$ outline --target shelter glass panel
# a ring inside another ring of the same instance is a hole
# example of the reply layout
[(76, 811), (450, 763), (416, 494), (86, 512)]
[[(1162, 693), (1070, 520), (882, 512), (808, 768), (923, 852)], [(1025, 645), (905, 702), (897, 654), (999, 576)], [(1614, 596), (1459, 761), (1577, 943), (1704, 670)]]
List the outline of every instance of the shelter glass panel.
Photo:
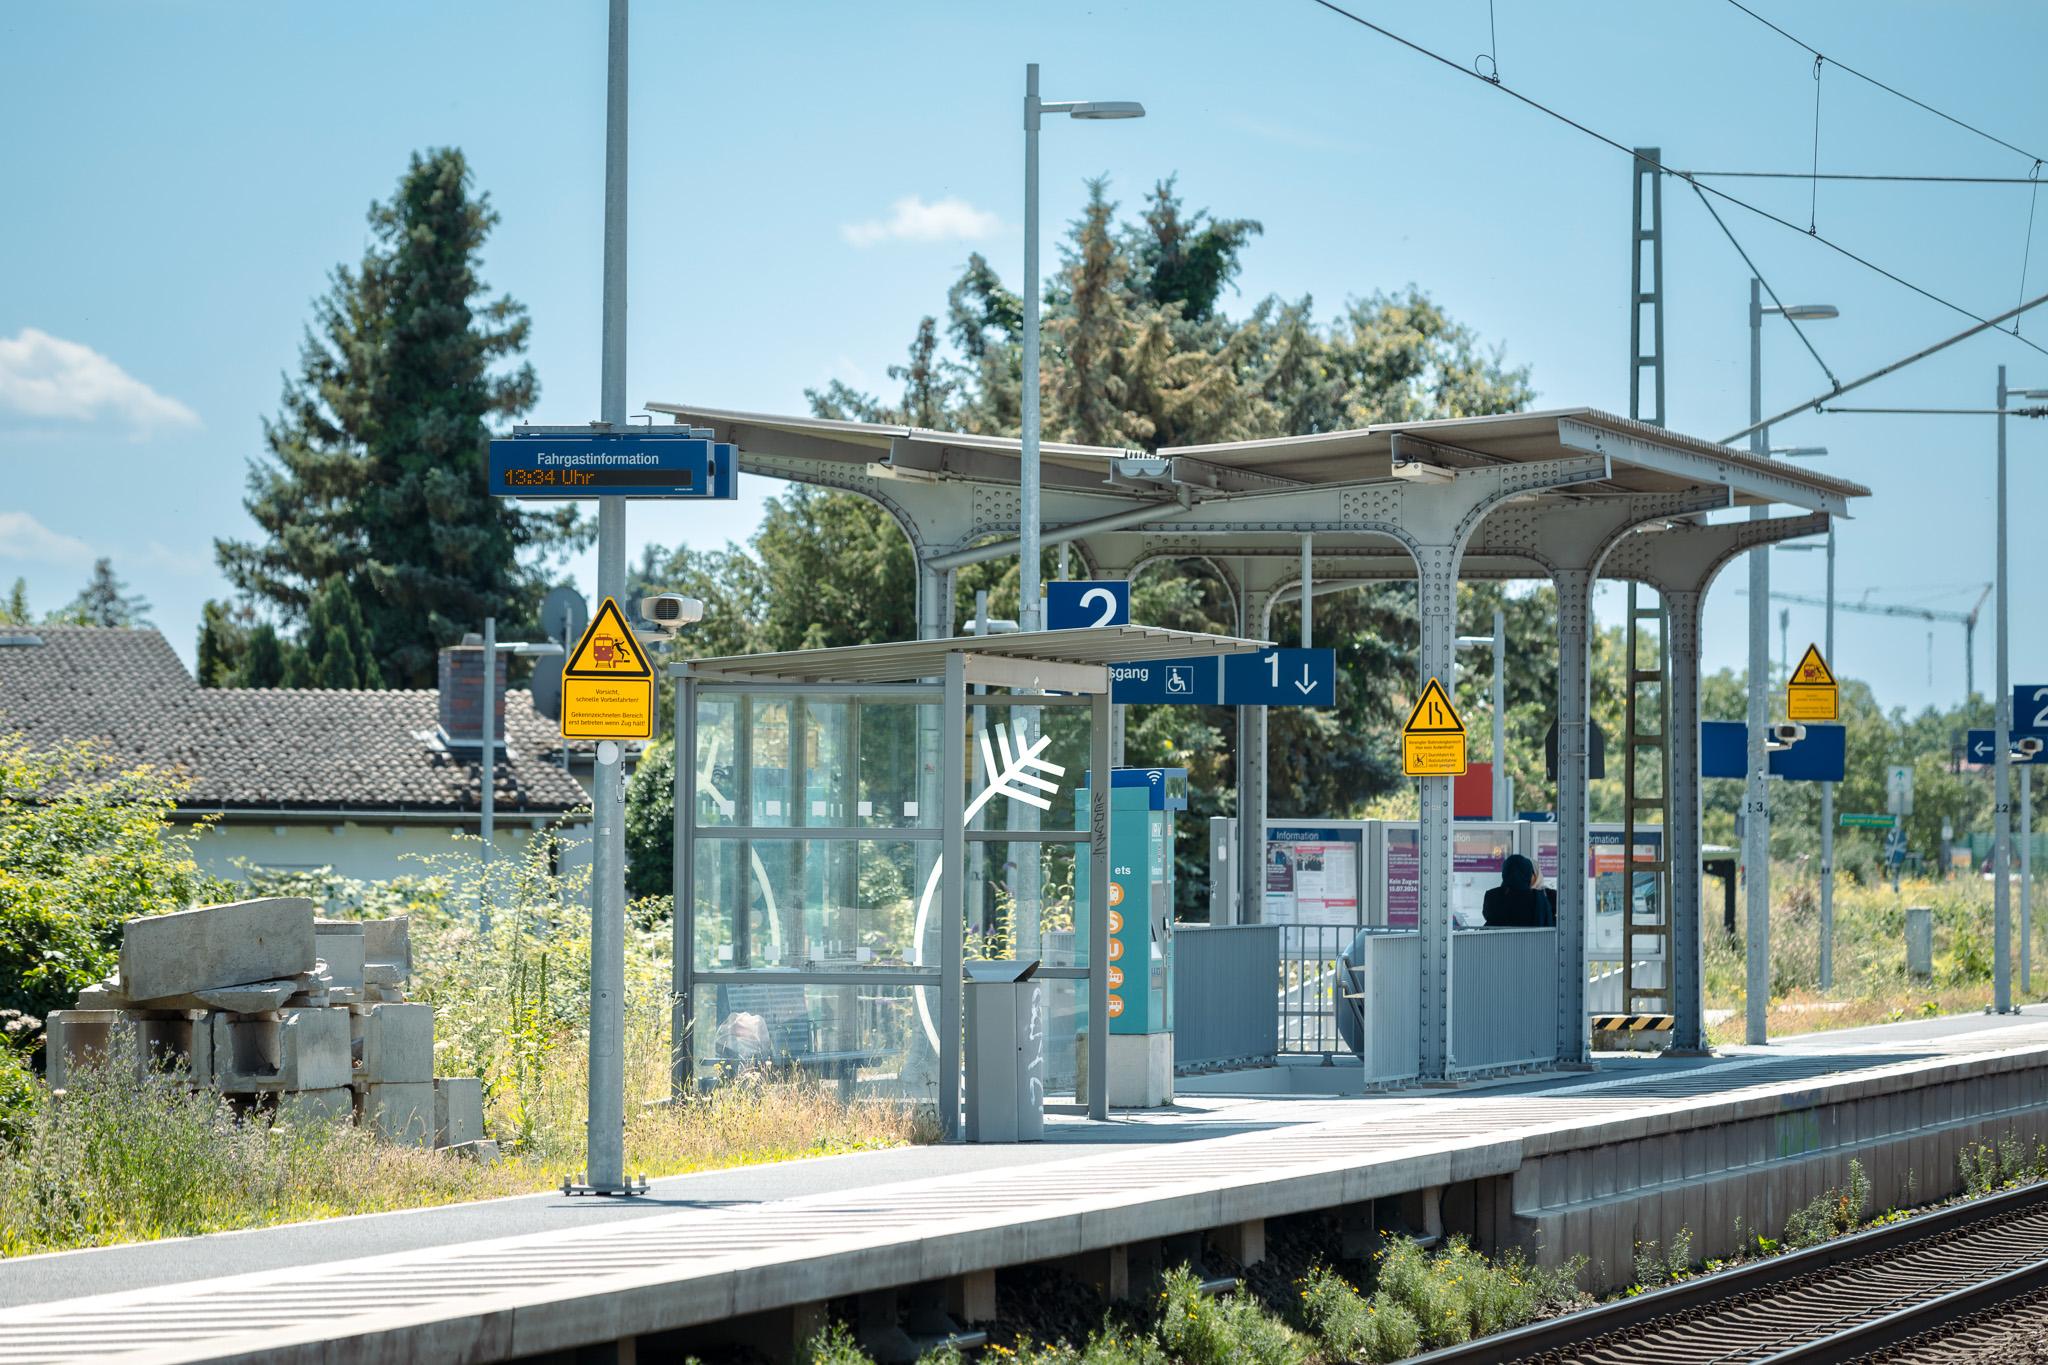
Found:
[(700, 838), (695, 847), (696, 966), (703, 967), (822, 967), (901, 966), (912, 962), (915, 922), (925, 879), (919, 876), (920, 849), (914, 840), (765, 837), (753, 838)]

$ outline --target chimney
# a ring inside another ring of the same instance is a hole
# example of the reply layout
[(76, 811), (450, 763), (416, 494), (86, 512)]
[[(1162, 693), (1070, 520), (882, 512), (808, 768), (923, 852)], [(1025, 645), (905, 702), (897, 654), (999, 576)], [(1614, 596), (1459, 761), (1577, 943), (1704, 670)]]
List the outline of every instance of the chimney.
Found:
[[(465, 644), (443, 648), (438, 656), (438, 721), (442, 743), (454, 746), (481, 747), (484, 652), (480, 644)], [(505, 739), (506, 684), (510, 657), (500, 650), (495, 660), (497, 672), (496, 702), (493, 734), (501, 747)]]

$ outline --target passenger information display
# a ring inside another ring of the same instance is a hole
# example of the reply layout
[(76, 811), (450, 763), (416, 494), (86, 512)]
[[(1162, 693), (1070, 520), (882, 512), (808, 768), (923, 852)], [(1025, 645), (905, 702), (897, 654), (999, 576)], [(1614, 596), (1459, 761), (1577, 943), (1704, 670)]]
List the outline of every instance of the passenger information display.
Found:
[(736, 499), (736, 446), (679, 431), (675, 436), (657, 431), (569, 433), (523, 433), (489, 442), (489, 490), (492, 495), (531, 499), (562, 499), (613, 496), (645, 498)]

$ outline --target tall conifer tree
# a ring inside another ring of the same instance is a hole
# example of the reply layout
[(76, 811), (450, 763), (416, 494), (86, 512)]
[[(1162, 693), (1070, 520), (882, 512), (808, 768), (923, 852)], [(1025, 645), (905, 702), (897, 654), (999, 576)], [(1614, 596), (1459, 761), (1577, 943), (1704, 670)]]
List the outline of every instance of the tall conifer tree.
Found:
[[(373, 241), (357, 269), (337, 268), (302, 345), (299, 373), (286, 381), (280, 413), (264, 427), (267, 457), (252, 462), (246, 506), (265, 536), (259, 540), (215, 542), (220, 565), (242, 593), (277, 604), (287, 622), (306, 626), (301, 644), (319, 684), (330, 674), (336, 686), (431, 686), (437, 651), (493, 613), (513, 626), (532, 617), (545, 580), (521, 552), (572, 549), (583, 537), (573, 507), (540, 514), (488, 496), (485, 469), (487, 423), (515, 418), (533, 407), (539, 388), (530, 364), (502, 367), (523, 353), (530, 328), (524, 307), (506, 295), (488, 301), (477, 269), (482, 246), (497, 217), (485, 195), (474, 193), (465, 157), (453, 148), (415, 154), (392, 199), (369, 210)], [(316, 596), (337, 577), (360, 620), (360, 632), (340, 626), (342, 649), (330, 648), (337, 623), (310, 621)]]

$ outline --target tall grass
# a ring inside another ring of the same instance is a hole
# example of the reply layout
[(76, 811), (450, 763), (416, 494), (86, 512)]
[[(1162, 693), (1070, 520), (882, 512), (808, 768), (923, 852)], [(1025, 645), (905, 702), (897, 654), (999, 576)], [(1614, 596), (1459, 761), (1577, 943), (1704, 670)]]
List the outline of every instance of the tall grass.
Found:
[[(252, 894), (309, 894), (329, 915), (410, 915), (414, 968), (410, 997), (435, 1009), (435, 1073), (483, 1079), (488, 1132), (502, 1143), (506, 1157), (496, 1164), (384, 1144), (350, 1125), (237, 1110), (217, 1094), (191, 1091), (180, 1075), (136, 1069), (130, 1052), (85, 1069), (60, 1098), (18, 1069), (0, 1076), (15, 1101), (0, 1129), (0, 1256), (542, 1191), (583, 1167), (588, 1083), (588, 912), (582, 901), (587, 873), (564, 877), (550, 870), (556, 850), (540, 844), (526, 860), (498, 860), (488, 870), (464, 852), (434, 860), (418, 877), (373, 885), (306, 873), (252, 878)], [(630, 1171), (655, 1176), (933, 1140), (930, 1113), (885, 1104), (851, 1104), (802, 1077), (762, 1077), (670, 1104), (667, 936), (659, 905), (640, 905), (628, 926), (626, 1010), (627, 1163)]]
[[(1771, 1003), (1768, 1024), (1774, 1034), (1861, 1026), (1926, 1015), (1967, 1011), (1990, 1003), (1993, 971), (1992, 886), (1981, 878), (1963, 877), (1947, 881), (1909, 880), (1895, 894), (1888, 884), (1864, 884), (1844, 876), (1838, 880), (1834, 901), (1834, 983), (1825, 995), (1819, 990), (1820, 920), (1817, 885), (1787, 864), (1774, 869), (1770, 954)], [(1737, 1016), (1711, 1030), (1718, 1041), (1740, 1041), (1746, 997), (1744, 919), (1738, 915), (1736, 935), (1727, 935), (1710, 914), (1704, 955), (1707, 1008), (1733, 1010)], [(1934, 921), (1933, 976), (1917, 979), (1907, 972), (1904, 931), (1907, 907), (1931, 907)], [(2048, 993), (2048, 960), (2034, 953), (2043, 968), (2035, 998)], [(2014, 958), (2018, 957), (2017, 893), (2014, 897)]]

